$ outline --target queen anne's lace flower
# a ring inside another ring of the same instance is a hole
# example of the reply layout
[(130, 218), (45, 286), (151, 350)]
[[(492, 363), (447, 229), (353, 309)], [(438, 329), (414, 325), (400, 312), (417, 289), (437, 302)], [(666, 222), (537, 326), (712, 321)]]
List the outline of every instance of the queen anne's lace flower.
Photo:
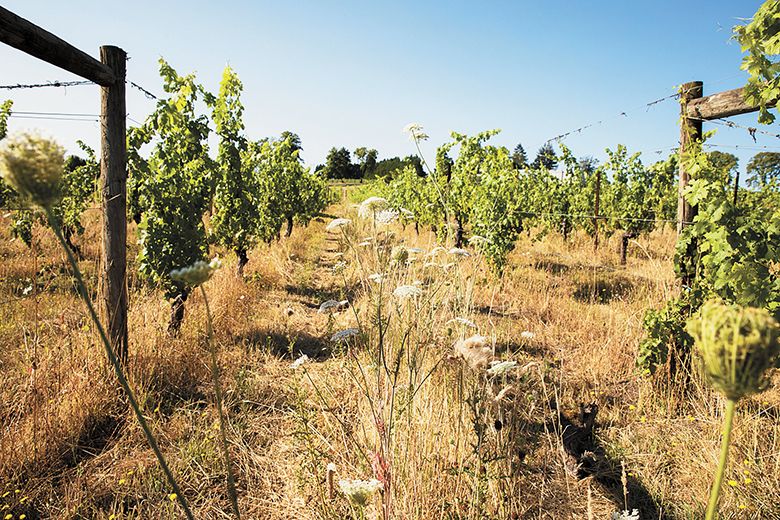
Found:
[(517, 361), (495, 361), (491, 362), (490, 368), (487, 369), (487, 373), (492, 376), (500, 376), (505, 374), (517, 366)]
[(381, 197), (373, 196), (363, 201), (359, 206), (358, 213), (361, 218), (374, 218), (378, 212), (380, 212), (389, 208), (389, 204), (387, 200)]
[(343, 341), (356, 336), (360, 334), (360, 330), (356, 328), (350, 328), (337, 332), (331, 336), (331, 342), (338, 342)]
[(640, 515), (638, 509), (631, 510), (633, 511), (625, 510), (617, 512), (613, 512), (611, 516), (611, 520), (640, 520)]
[(173, 270), (170, 273), (171, 280), (181, 282), (194, 287), (198, 286), (209, 280), (215, 271), (220, 268), (223, 263), (216, 257), (209, 262), (203, 261), (198, 261), (189, 266)]
[(489, 241), (487, 238), (477, 235), (473, 235), (475, 236), (470, 237), (468, 241), (470, 245), (483, 245), (489, 243)]
[(362, 507), (365, 507), (374, 493), (383, 489), (382, 483), (376, 479), (372, 479), (367, 481), (361, 480), (339, 480), (339, 486), (341, 490), (352, 504)]
[(473, 328), (477, 328), (477, 325), (472, 321), (462, 317), (456, 317), (449, 320), (448, 323), (454, 322), (464, 326)]
[(423, 293), (422, 289), (414, 285), (401, 285), (396, 288), (393, 292), (394, 296), (402, 300), (417, 297), (422, 295)]
[(374, 217), (376, 222), (382, 224), (389, 224), (397, 220), (399, 216), (399, 214), (396, 210), (392, 209), (386, 209), (377, 212)]
[(492, 349), (486, 345), (487, 337), (479, 335), (475, 335), (468, 338), (458, 340), (454, 345), (454, 350), (457, 356), (462, 357), (472, 368), (477, 369), (487, 366), (492, 356)]
[(321, 304), (319, 308), (318, 313), (323, 314), (331, 314), (347, 307), (349, 302), (346, 300), (339, 301), (333, 300), (327, 300)]
[(521, 338), (528, 340), (532, 339), (536, 336), (535, 335), (533, 332), (529, 331), (524, 331), (520, 333)]
[(375, 283), (381, 283), (384, 277), (384, 275), (379, 273), (374, 273), (370, 275), (369, 274), (368, 279), (371, 281)]
[(430, 137), (423, 132), (423, 128), (421, 124), (417, 123), (409, 123), (404, 127), (403, 132), (409, 134), (411, 140), (426, 140)]
[(303, 354), (290, 364), (290, 368), (294, 370), (300, 367), (310, 359), (306, 354)]
[(351, 219), (345, 218), (336, 218), (327, 224), (326, 230), (330, 231), (338, 229), (351, 223)]
[(463, 257), (468, 257), (472, 255), (466, 250), (461, 248), (457, 248), (453, 247), (447, 252), (450, 254)]

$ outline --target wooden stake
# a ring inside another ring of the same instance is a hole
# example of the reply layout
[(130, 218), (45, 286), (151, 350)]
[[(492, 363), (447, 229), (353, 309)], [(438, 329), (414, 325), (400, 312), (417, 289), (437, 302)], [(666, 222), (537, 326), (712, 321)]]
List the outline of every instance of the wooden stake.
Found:
[(100, 50), (101, 60), (112, 72), (116, 79), (112, 85), (101, 88), (101, 175), (103, 222), (102, 264), (103, 272), (103, 297), (108, 326), (107, 330), (111, 344), (118, 357), (123, 363), (127, 361), (128, 353), (126, 268), (126, 238), (127, 232), (126, 209), (126, 103), (125, 94), (126, 54), (122, 49), (112, 46), (102, 46)]
[(594, 214), (594, 252), (598, 250), (599, 242), (599, 222), (600, 200), (601, 176), (601, 169), (596, 167), (596, 184), (595, 191)]
[(692, 119), (688, 117), (687, 106), (690, 101), (703, 97), (703, 84), (700, 80), (682, 84), (680, 98), (681, 110), (680, 152), (679, 171), (677, 230), (679, 235), (687, 223), (692, 221), (696, 213), (696, 208), (692, 206), (684, 199), (683, 194), (690, 181), (690, 175), (685, 166), (685, 157), (693, 143), (702, 139), (702, 121), (698, 119)]

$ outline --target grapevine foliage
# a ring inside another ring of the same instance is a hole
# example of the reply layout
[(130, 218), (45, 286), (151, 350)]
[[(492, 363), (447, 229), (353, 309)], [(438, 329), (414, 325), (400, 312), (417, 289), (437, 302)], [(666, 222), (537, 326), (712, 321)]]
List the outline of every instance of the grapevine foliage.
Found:
[[(186, 299), (189, 289), (180, 282), (172, 280), (169, 273), (173, 270), (205, 258), (208, 248), (204, 223), (202, 217), (210, 202), (213, 161), (209, 158), (206, 140), (209, 134), (208, 120), (205, 115), (197, 115), (196, 105), (203, 90), (195, 81), (194, 75), (181, 76), (161, 58), (160, 67), (164, 90), (170, 97), (158, 101), (156, 109), (140, 127), (130, 129), (128, 138), (131, 173), (131, 211), (140, 217), (140, 251), (138, 257), (139, 271), (143, 277), (163, 289), (167, 298), (180, 302)], [(153, 142), (153, 149), (148, 159), (143, 159), (139, 150), (142, 146)], [(170, 324), (176, 329), (175, 319)]]
[(749, 79), (745, 89), (746, 100), (753, 105), (759, 107), (759, 122), (769, 124), (775, 120), (775, 115), (768, 110), (780, 96), (780, 63), (776, 60), (780, 52), (780, 0), (767, 0), (757, 11), (750, 23), (733, 28), (735, 35), (741, 45), (742, 51), (748, 53), (743, 59), (741, 68), (749, 73)]
[(685, 227), (677, 243), (675, 255), (675, 268), (678, 275), (687, 282), (680, 296), (671, 300), (661, 310), (648, 310), (644, 321), (647, 337), (641, 344), (638, 359), (639, 366), (651, 371), (669, 360), (669, 352), (672, 348), (685, 359), (693, 342), (684, 329), (685, 321), (698, 310), (705, 300), (715, 297), (729, 303), (768, 309), (776, 318), (780, 318), (780, 277), (776, 268), (780, 263), (780, 207), (764, 206), (764, 211), (756, 211), (756, 204), (762, 204), (760, 194), (754, 193), (750, 203), (735, 204), (733, 194), (726, 175), (715, 166), (707, 153), (702, 151), (701, 143), (696, 143), (683, 160), (692, 180), (684, 195), (689, 202), (699, 209), (693, 224)]

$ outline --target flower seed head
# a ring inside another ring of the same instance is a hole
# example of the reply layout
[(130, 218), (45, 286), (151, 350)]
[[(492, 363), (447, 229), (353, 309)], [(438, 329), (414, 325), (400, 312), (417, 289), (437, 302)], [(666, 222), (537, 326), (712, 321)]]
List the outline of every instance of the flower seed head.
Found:
[(730, 400), (738, 400), (742, 397), (762, 391), (767, 385), (765, 374), (766, 370), (774, 365), (780, 350), (778, 324), (766, 310), (735, 305), (729, 305), (716, 301), (709, 301), (702, 306), (698, 316), (688, 321), (686, 329), (694, 338), (697, 350), (701, 357), (705, 374), (713, 386)]
[(60, 186), (64, 165), (64, 148), (51, 139), (47, 139), (33, 134), (21, 134), (7, 142), (0, 151), (0, 176), (24, 198), (35, 204), (45, 208), (50, 208), (60, 200)]

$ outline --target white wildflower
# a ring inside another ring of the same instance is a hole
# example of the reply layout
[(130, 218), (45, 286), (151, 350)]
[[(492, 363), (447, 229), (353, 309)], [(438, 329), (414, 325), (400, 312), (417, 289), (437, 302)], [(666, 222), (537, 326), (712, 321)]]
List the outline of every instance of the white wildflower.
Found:
[(337, 470), (337, 466), (332, 462), (331, 462), (327, 464), (326, 471), (329, 473), (335, 473)]
[(411, 247), (413, 248), (407, 248), (408, 252), (412, 254), (420, 254), (425, 252), (423, 249), (415, 247)]
[(303, 354), (290, 364), (290, 368), (294, 370), (299, 368), (300, 367), (310, 359), (306, 354)]
[(63, 172), (64, 156), (64, 148), (51, 139), (40, 137), (34, 134), (22, 134), (8, 140), (0, 150), (0, 177), (16, 190), (18, 194), (32, 202), (45, 208), (49, 208), (57, 202), (61, 196), (60, 185)]
[(362, 507), (365, 507), (374, 493), (383, 489), (382, 483), (376, 479), (372, 479), (367, 481), (361, 480), (339, 480), (339, 486), (341, 490), (352, 504)]
[(319, 308), (318, 313), (323, 314), (331, 314), (338, 311), (342, 310), (347, 307), (349, 303), (348, 300), (337, 301), (332, 299), (326, 301), (321, 304)]
[(487, 238), (477, 235), (473, 235), (475, 236), (470, 237), (468, 241), (470, 245), (476, 246), (478, 245), (482, 245), (486, 244), (490, 242)]
[(451, 319), (446, 323), (450, 323), (454, 322), (464, 326), (473, 328), (477, 328), (477, 325), (472, 321), (462, 317), (456, 317)]
[(505, 374), (517, 367), (517, 362), (511, 360), (509, 361), (494, 361), (490, 363), (490, 368), (486, 370), (488, 374), (492, 376), (500, 376)]
[(535, 334), (533, 332), (529, 331), (522, 331), (520, 335), (522, 339), (530, 340), (534, 338), (535, 336)]
[(417, 123), (409, 123), (404, 127), (403, 132), (409, 134), (411, 140), (426, 140), (430, 137), (423, 132), (423, 128), (421, 124)]
[(396, 288), (393, 293), (394, 296), (402, 300), (419, 296), (421, 296), (423, 293), (422, 289), (413, 285), (401, 285)]
[(371, 241), (363, 241), (359, 243), (358, 242), (358, 246), (363, 247), (369, 247), (373, 244), (372, 243)]
[(617, 512), (613, 512), (611, 516), (611, 520), (640, 520), (639, 511), (638, 509), (631, 510), (633, 511), (625, 510)]
[(375, 283), (380, 283), (384, 280), (384, 275), (380, 273), (374, 273), (370, 275), (369, 274), (368, 279), (371, 281)]
[(379, 212), (385, 210), (389, 207), (388, 201), (382, 197), (372, 196), (362, 202), (359, 207), (358, 212), (359, 216), (363, 218), (373, 218)]
[(198, 261), (189, 266), (172, 270), (170, 274), (171, 279), (175, 281), (181, 282), (194, 287), (198, 286), (209, 280), (215, 271), (220, 268), (222, 264), (217, 256), (209, 262), (203, 261)]
[(343, 261), (339, 261), (341, 262), (337, 262), (332, 268), (332, 271), (337, 274), (343, 272), (346, 267), (347, 267), (347, 263)]
[(449, 254), (464, 257), (468, 257), (472, 255), (466, 250), (461, 248), (460, 248), (452, 247), (448, 252)]
[(331, 342), (339, 342), (351, 338), (360, 334), (360, 330), (356, 328), (349, 328), (337, 332), (331, 336)]
[(376, 212), (374, 216), (377, 223), (384, 224), (389, 224), (397, 220), (400, 214), (394, 209), (386, 209)]
[(351, 219), (345, 218), (336, 218), (327, 224), (326, 229), (328, 231), (332, 231), (347, 225), (351, 223)]
[(445, 248), (441, 246), (436, 246), (426, 255), (429, 256), (435, 256), (440, 253), (442, 252), (446, 252)]
[(439, 264), (434, 262), (428, 262), (423, 265), (424, 270), (425, 269), (434, 268), (439, 268), (443, 267)]
[(402, 208), (399, 208), (400, 213), (405, 219), (410, 220), (414, 219), (414, 213), (409, 210), (405, 208), (401, 207)]

